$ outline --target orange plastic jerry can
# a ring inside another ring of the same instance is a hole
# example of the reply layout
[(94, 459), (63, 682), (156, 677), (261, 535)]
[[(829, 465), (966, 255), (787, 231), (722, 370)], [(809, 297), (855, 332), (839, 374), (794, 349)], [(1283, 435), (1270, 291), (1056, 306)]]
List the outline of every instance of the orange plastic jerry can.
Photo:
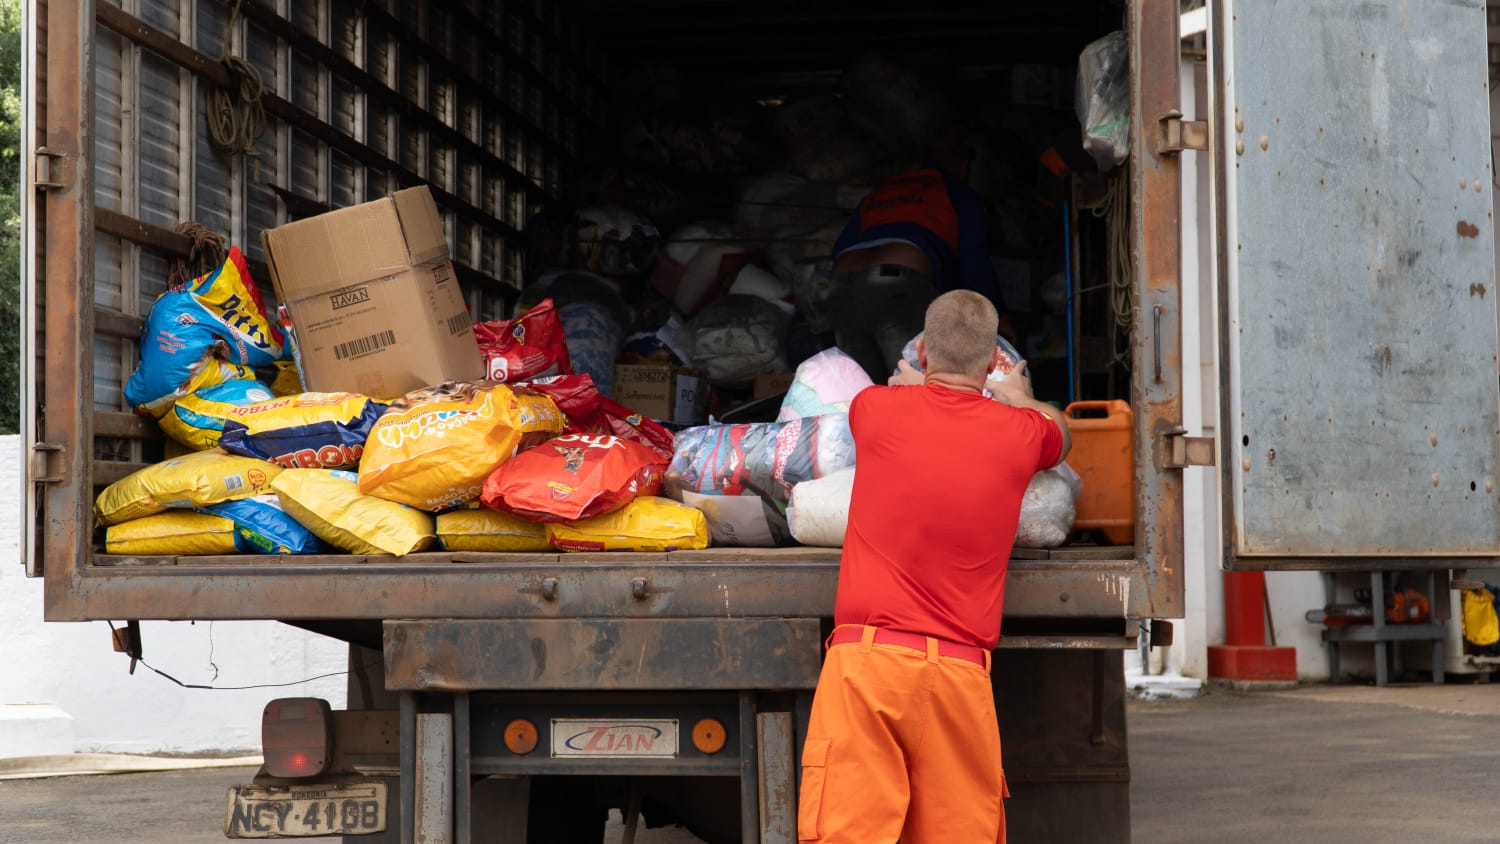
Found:
[(1128, 545), (1134, 542), (1135, 520), (1133, 426), (1133, 413), (1126, 401), (1081, 401), (1070, 404), (1064, 411), (1072, 435), (1072, 447), (1066, 462), (1082, 477), (1083, 491), (1076, 504), (1076, 528), (1100, 530), (1113, 545)]

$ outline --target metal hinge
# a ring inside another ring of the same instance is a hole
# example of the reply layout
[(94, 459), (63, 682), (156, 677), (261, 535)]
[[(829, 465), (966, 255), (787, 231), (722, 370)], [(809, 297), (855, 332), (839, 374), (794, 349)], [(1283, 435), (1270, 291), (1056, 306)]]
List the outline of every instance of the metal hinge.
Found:
[(1216, 465), (1216, 440), (1211, 437), (1188, 437), (1185, 430), (1171, 432), (1166, 435), (1169, 447), (1166, 464), (1166, 468), (1172, 469), (1193, 466), (1211, 467)]
[(1158, 125), (1159, 135), (1157, 149), (1158, 154), (1174, 154), (1186, 150), (1207, 150), (1209, 146), (1209, 136), (1207, 121), (1184, 120), (1180, 111), (1172, 110), (1159, 118)]
[(65, 480), (61, 466), (61, 458), (64, 448), (61, 444), (49, 443), (35, 443), (32, 447), (32, 453), (30, 457), (30, 478), (33, 483), (42, 484), (52, 484), (61, 483)]
[[(63, 153), (56, 153), (43, 146), (36, 150), (34, 158), (34, 184), (37, 189), (44, 190), (53, 190), (66, 188), (68, 186), (60, 180), (63, 168), (61, 164), (64, 158)], [(54, 178), (54, 169), (58, 171), (56, 178)], [(58, 165), (54, 168), (54, 162)]]

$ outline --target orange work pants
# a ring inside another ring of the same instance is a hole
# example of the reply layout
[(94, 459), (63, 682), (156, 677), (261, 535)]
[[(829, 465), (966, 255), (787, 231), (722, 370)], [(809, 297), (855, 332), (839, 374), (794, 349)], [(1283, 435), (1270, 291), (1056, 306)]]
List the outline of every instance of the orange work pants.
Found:
[(1002, 768), (1000, 741), (988, 668), (965, 660), (939, 655), (937, 639), (927, 639), (927, 651), (873, 641), (875, 628), (865, 627), (861, 642), (835, 645), (829, 649), (816, 691), (802, 759), (803, 778), (799, 808), (799, 840), (839, 844), (960, 844), (1005, 844), (1004, 798), (1009, 796)]

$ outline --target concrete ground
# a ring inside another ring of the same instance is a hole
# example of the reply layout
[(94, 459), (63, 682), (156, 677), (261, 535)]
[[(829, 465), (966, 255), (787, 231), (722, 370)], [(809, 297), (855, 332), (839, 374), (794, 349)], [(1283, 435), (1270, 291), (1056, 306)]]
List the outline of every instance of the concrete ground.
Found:
[[(1134, 841), (1166, 844), (1177, 842), (1383, 844), (1490, 842), (1500, 840), (1500, 746), (1495, 730), (1500, 712), (1499, 685), (1385, 688), (1316, 686), (1281, 692), (1239, 693), (1216, 689), (1192, 700), (1132, 701), (1129, 714), (1133, 780), (1131, 786)], [(162, 844), (208, 844), (221, 841), (226, 786), (249, 781), (253, 769), (230, 768), (197, 771), (0, 781), (0, 841), (33, 844), (104, 844), (108, 842), (158, 842)], [(689, 844), (698, 840), (678, 830), (651, 830), (636, 837), (639, 844)], [(620, 841), (617, 825), (608, 840)]]

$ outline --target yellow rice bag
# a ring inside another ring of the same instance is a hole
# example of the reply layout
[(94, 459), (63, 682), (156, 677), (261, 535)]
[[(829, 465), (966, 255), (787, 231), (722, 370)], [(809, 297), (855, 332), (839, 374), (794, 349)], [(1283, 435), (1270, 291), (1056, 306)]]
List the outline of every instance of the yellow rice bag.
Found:
[(438, 540), (444, 549), (451, 551), (495, 552), (538, 552), (552, 550), (545, 526), (516, 516), (487, 509), (464, 509), (438, 515), (436, 519)]
[(487, 382), (452, 382), (435, 387), (414, 391), (394, 401), (369, 434), (360, 464), (359, 483), (360, 492), (430, 511), (453, 509), (478, 498), (484, 480), (498, 465), (517, 453), (561, 434), (566, 420), (551, 398), (526, 389)]
[(680, 550), (697, 550), (709, 547), (709, 535), (706, 517), (702, 511), (662, 497), (642, 496), (633, 500), (622, 509), (603, 515), (568, 523), (550, 523), (546, 525), (550, 541), (556, 548), (566, 551), (621, 551), (660, 552)]
[(138, 471), (110, 485), (99, 496), (96, 502), (96, 513), (100, 524), (108, 526), (152, 515), (171, 508), (190, 508), (232, 500), (242, 499), (269, 492), (271, 482), (282, 469), (259, 459), (229, 455), (217, 450), (209, 450), (174, 458)]
[(205, 450), (217, 447), (227, 418), (233, 409), (253, 403), (271, 400), (273, 396), (269, 388), (259, 381), (234, 379), (198, 391), (181, 398), (158, 419), (159, 425), (172, 441), (188, 446), (192, 450)]
[(219, 555), (236, 553), (235, 523), (227, 518), (188, 511), (176, 511), (157, 514), (111, 526), (106, 530), (106, 552), (110, 554), (144, 556), (173, 555)]
[(433, 518), (429, 515), (400, 504), (360, 494), (355, 473), (335, 470), (309, 469), (289, 469), (281, 472), (272, 485), (284, 510), (315, 535), (329, 544), (356, 554), (402, 556), (428, 547), (434, 539)]

